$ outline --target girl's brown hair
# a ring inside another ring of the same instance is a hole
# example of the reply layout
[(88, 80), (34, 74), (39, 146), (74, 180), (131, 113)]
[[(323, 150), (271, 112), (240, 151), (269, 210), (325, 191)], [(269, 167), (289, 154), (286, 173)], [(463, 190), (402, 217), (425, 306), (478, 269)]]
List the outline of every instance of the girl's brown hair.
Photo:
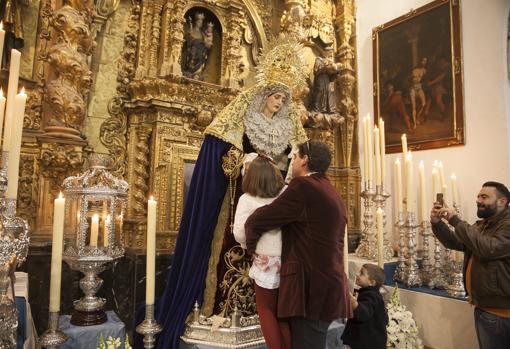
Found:
[(284, 185), (284, 180), (279, 169), (270, 161), (270, 159), (259, 156), (250, 162), (242, 182), (242, 189), (244, 193), (263, 198), (272, 198), (277, 196), (280, 192)]

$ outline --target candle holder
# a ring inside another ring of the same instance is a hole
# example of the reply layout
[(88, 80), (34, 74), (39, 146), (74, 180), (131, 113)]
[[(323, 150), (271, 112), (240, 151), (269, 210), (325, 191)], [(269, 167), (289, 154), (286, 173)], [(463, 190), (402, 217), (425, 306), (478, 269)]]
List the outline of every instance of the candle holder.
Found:
[(398, 230), (399, 234), (399, 243), (398, 260), (398, 264), (393, 276), (393, 280), (397, 281), (402, 282), (404, 278), (404, 272), (406, 267), (405, 248), (405, 232), (406, 232), (404, 216), (404, 212), (398, 212), (398, 221), (396, 222), (396, 226)]
[(407, 217), (407, 233), (408, 251), (409, 251), (404, 272), (403, 282), (408, 287), (418, 287), (422, 285), (422, 281), (420, 275), (418, 265), (416, 260), (417, 256), (416, 243), (417, 229), (418, 227), (416, 223), (416, 214), (413, 212), (408, 212)]
[(465, 298), (466, 294), (463, 282), (463, 276), (462, 269), (463, 263), (458, 261), (452, 261), (451, 266), (452, 264), (452, 282), (448, 284), (446, 289), (448, 294), (451, 296), (459, 298)]
[[(75, 230), (73, 243), (67, 244), (63, 254), (64, 261), (74, 270), (80, 271), (85, 275), (80, 281), (80, 286), (85, 296), (75, 303), (75, 308), (71, 318), (71, 323), (80, 326), (86, 326), (100, 324), (108, 321), (103, 308), (105, 300), (96, 296), (97, 291), (101, 288), (103, 281), (97, 275), (107, 269), (111, 263), (124, 255), (122, 224), (121, 220), (126, 206), (128, 185), (126, 181), (114, 177), (107, 169), (113, 164), (111, 156), (100, 154), (92, 154), (89, 158), (89, 169), (79, 176), (72, 176), (65, 179), (63, 183), (64, 193), (66, 200), (66, 211), (65, 215), (66, 225)], [(102, 224), (103, 232), (101, 244), (99, 244), (99, 217), (102, 217)]]
[(391, 247), (386, 229), (387, 218), (385, 209), (386, 201), (391, 195), (384, 191), (383, 185), (376, 185), (376, 194), (373, 198), (373, 200), (376, 204), (376, 209), (380, 207), (383, 212), (383, 257), (384, 261), (389, 261), (393, 258), (394, 254), (393, 248)]
[(14, 284), (14, 271), (17, 264), (23, 262), (26, 258), (28, 252), (29, 242), (29, 227), (27, 222), (21, 218), (16, 216), (16, 199), (6, 199), (6, 194), (8, 181), (7, 174), (8, 152), (3, 151), (0, 172), (0, 348), (16, 348), (16, 336), (18, 324), (18, 313), (14, 302), (15, 294), (11, 299), (8, 295), (10, 283)]
[(50, 312), (49, 315), (48, 328), (39, 339), (40, 345), (45, 348), (50, 349), (56, 349), (67, 340), (67, 336), (59, 329), (59, 312)]
[(372, 260), (376, 258), (375, 238), (373, 229), (374, 223), (374, 216), (372, 211), (373, 203), (373, 198), (376, 194), (371, 187), (371, 182), (366, 180), (365, 185), (365, 190), (361, 194), (364, 204), (364, 210), (363, 217), (364, 228), (361, 233), (361, 238), (360, 243), (355, 252), (356, 256)]
[(423, 241), (423, 249), (421, 269), (420, 270), (421, 274), (421, 278), (423, 282), (428, 284), (433, 278), (434, 270), (433, 266), (431, 262), (429, 253), (430, 249), (429, 239), (431, 235), (431, 225), (429, 221), (424, 220), (421, 224), (421, 233)]
[(156, 335), (162, 331), (162, 327), (156, 321), (154, 317), (154, 304), (147, 304), (145, 310), (145, 318), (143, 322), (136, 327), (137, 332), (144, 336), (143, 342), (144, 344), (144, 348), (147, 349), (154, 348), (155, 345)]
[(441, 262), (441, 255), (442, 249), (441, 244), (438, 239), (434, 237), (435, 244), (434, 255), (434, 259), (433, 276), (428, 285), (430, 288), (445, 289), (448, 284), (443, 271), (443, 266)]

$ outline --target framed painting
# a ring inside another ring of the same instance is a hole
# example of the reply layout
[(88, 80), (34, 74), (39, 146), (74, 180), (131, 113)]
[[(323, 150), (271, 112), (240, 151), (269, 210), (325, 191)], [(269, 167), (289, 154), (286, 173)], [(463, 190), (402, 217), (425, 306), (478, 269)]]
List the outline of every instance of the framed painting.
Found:
[(374, 108), (375, 120), (384, 119), (386, 134), (386, 148), (388, 153), (400, 152), (402, 149), (400, 141), (403, 133), (407, 134), (409, 149), (415, 150), (430, 149), (465, 144), (464, 126), (461, 44), (460, 39), (460, 5), (458, 0), (437, 0), (373, 29), (373, 42)]

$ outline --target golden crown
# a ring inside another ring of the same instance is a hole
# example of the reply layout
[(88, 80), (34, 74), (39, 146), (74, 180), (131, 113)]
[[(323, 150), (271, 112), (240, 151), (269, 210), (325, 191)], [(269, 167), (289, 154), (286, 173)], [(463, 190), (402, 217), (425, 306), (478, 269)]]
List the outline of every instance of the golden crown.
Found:
[(303, 45), (291, 38), (275, 38), (262, 50), (258, 60), (258, 64), (256, 68), (256, 79), (259, 84), (266, 85), (273, 83), (279, 83), (288, 87), (293, 93), (297, 88), (306, 84), (307, 66), (303, 53)]

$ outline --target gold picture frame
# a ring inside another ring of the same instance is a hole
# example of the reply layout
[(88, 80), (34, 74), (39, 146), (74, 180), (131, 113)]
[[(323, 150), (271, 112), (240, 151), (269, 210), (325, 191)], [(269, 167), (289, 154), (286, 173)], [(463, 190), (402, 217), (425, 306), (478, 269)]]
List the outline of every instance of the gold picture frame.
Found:
[(439, 148), (465, 144), (462, 65), (460, 29), (460, 4), (458, 0), (437, 0), (373, 29), (374, 116), (377, 124), (380, 118), (384, 119), (386, 132), (386, 149), (389, 154), (402, 151), (400, 140), (402, 132), (407, 134), (409, 149), (416, 150)]

